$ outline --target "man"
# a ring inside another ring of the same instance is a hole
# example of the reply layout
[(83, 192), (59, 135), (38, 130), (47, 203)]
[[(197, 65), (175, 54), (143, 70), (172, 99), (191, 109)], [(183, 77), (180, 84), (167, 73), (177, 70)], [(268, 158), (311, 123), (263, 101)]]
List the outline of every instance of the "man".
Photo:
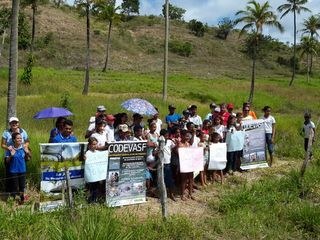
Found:
[(211, 102), (209, 106), (211, 111), (211, 112), (206, 115), (205, 119), (208, 120), (212, 121), (213, 117), (214, 119), (213, 115), (215, 114), (215, 110), (217, 106), (217, 104), (213, 102), (212, 103)]
[(54, 137), (53, 142), (54, 143), (64, 143), (77, 142), (77, 138), (73, 135), (72, 136), (73, 128), (73, 122), (71, 120), (67, 119), (64, 123), (62, 131)]
[(168, 106), (169, 113), (166, 117), (165, 119), (167, 124), (167, 128), (170, 134), (171, 132), (172, 134), (172, 131), (173, 127), (179, 125), (179, 120), (180, 122), (181, 116), (179, 114), (175, 113), (176, 107), (172, 104)]
[(193, 123), (194, 124), (196, 128), (201, 129), (202, 127), (202, 120), (200, 116), (198, 115), (197, 114), (197, 106), (195, 105), (191, 105), (191, 107), (189, 109), (190, 115), (189, 117), (189, 121)]
[(114, 133), (115, 129), (114, 131), (114, 125), (115, 117), (113, 115), (109, 114), (108, 114), (105, 119), (107, 124), (106, 123), (105, 129), (107, 136), (107, 142), (114, 142), (115, 140)]
[(96, 118), (100, 118), (104, 120), (105, 120), (106, 114), (106, 110), (105, 106), (101, 105), (100, 104), (97, 108), (97, 112), (96, 112), (95, 116), (90, 117), (89, 124), (89, 126), (86, 132), (85, 137), (85, 138), (89, 138), (91, 135), (95, 130), (95, 126)]

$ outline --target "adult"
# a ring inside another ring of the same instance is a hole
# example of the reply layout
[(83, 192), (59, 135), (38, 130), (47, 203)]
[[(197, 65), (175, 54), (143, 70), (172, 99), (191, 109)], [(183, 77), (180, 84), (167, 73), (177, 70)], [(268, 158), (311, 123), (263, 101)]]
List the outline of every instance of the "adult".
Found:
[[(9, 120), (9, 128), (4, 131), (2, 135), (1, 146), (5, 151), (10, 151), (13, 149), (13, 145), (12, 134), (15, 133), (20, 133), (20, 134), (22, 138), (22, 145), (25, 151), (29, 151), (29, 138), (27, 133), (24, 129), (20, 128), (20, 123), (18, 118), (16, 117), (11, 117)], [(5, 161), (6, 177), (10, 176), (10, 172), (9, 165)], [(7, 192), (11, 191), (9, 187), (10, 183), (8, 179), (6, 179), (6, 192)]]
[(210, 103), (209, 107), (211, 111), (212, 112), (208, 113), (204, 119), (210, 120), (210, 121), (214, 118), (211, 116), (215, 114), (215, 110), (217, 106), (217, 104), (213, 102), (211, 103)]
[(265, 106), (262, 110), (264, 113), (264, 115), (260, 118), (264, 120), (265, 129), (266, 137), (266, 143), (270, 158), (270, 162), (269, 163), (270, 167), (272, 166), (273, 162), (274, 142), (275, 134), (275, 128), (276, 122), (274, 117), (270, 115), (271, 111), (271, 107), (267, 106)]
[(202, 120), (200, 116), (198, 115), (197, 114), (197, 106), (195, 105), (191, 105), (190, 109), (189, 107), (190, 114), (189, 121), (193, 123), (194, 123), (194, 124), (197, 129), (201, 129), (202, 127)]
[(167, 124), (167, 128), (169, 132), (170, 133), (171, 133), (174, 126), (179, 126), (179, 122), (181, 118), (181, 116), (179, 114), (175, 113), (176, 107), (172, 104), (168, 106), (169, 113), (166, 117), (165, 119)]
[(228, 103), (226, 107), (229, 114), (233, 116), (236, 116), (236, 113), (233, 112), (234, 108), (234, 104), (232, 103)]
[(220, 116), (222, 120), (222, 124), (225, 126), (227, 126), (227, 124), (230, 114), (227, 110), (227, 105), (225, 103), (221, 103), (223, 104), (220, 104), (220, 109), (219, 116)]
[(95, 130), (95, 123), (97, 118), (101, 118), (101, 119), (105, 120), (106, 114), (106, 110), (105, 106), (101, 105), (99, 105), (98, 107), (97, 105), (97, 110), (95, 116), (90, 117), (89, 121), (89, 125), (85, 135), (85, 138), (89, 138), (91, 135)]
[(246, 107), (243, 107), (242, 114), (242, 121), (252, 120), (254, 119), (253, 116), (249, 114), (250, 112), (250, 108), (248, 106), (244, 106)]
[[(304, 136), (304, 148), (306, 152), (308, 151), (309, 139), (311, 135), (312, 137), (312, 145), (315, 140), (315, 125), (313, 121), (311, 121), (311, 113), (308, 113), (308, 112), (304, 114), (304, 118), (305, 120), (302, 128), (302, 132)], [(310, 152), (309, 158), (313, 157), (312, 156), (312, 152)], [(313, 134), (310, 133), (311, 130), (313, 130)]]
[(132, 140), (131, 135), (130, 137), (130, 132), (129, 128), (127, 124), (120, 124), (118, 127), (118, 133), (115, 138), (116, 141), (128, 141)]
[(67, 119), (67, 121), (66, 119), (63, 125), (63, 128), (61, 132), (55, 136), (52, 142), (55, 143), (62, 143), (77, 142), (77, 138), (73, 135), (72, 136), (73, 128), (73, 122), (71, 120)]
[(114, 142), (115, 140), (115, 131), (114, 127), (115, 117), (113, 115), (109, 114), (108, 114), (105, 119), (106, 120), (106, 124), (105, 129), (107, 136), (107, 142)]
[(66, 118), (64, 117), (58, 117), (55, 124), (55, 128), (53, 128), (50, 132), (49, 143), (52, 143), (53, 139), (56, 135), (62, 131), (64, 122), (65, 122)]
[(133, 118), (133, 122), (131, 126), (130, 125), (131, 131), (132, 132), (133, 132), (133, 128), (136, 126), (142, 126), (140, 127), (144, 128), (144, 123), (142, 122), (143, 118), (143, 116), (142, 115), (138, 113), (134, 113), (132, 117)]
[(249, 108), (249, 113), (248, 113), (251, 117), (252, 115), (252, 119), (257, 119), (257, 116), (255, 112), (251, 109), (251, 105), (250, 102), (244, 102), (243, 105), (243, 110), (245, 108)]
[(159, 113), (158, 108), (155, 108), (157, 112), (157, 113), (152, 116), (151, 120), (156, 123), (156, 132), (159, 136), (160, 135), (160, 131), (162, 128), (162, 121), (159, 117)]

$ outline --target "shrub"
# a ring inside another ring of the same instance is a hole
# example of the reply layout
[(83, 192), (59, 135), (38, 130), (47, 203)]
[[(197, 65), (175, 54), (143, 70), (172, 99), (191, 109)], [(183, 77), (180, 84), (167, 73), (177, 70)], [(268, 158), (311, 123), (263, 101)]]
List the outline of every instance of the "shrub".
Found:
[(25, 85), (31, 85), (32, 77), (33, 77), (32, 73), (32, 69), (34, 64), (34, 57), (31, 53), (28, 57), (26, 67), (25, 65), (23, 73), (19, 81)]
[(189, 42), (184, 42), (177, 40), (173, 40), (169, 42), (169, 50), (174, 53), (178, 54), (178, 55), (186, 57), (189, 57), (192, 51), (193, 47), (191, 43)]
[(197, 19), (193, 19), (188, 23), (188, 27), (195, 36), (199, 37), (203, 37), (205, 32), (209, 29), (208, 28), (207, 24), (204, 24), (200, 21), (195, 20)]
[(22, 12), (20, 12), (19, 15), (19, 20), (18, 29), (19, 33), (18, 40), (18, 48), (24, 50), (30, 47), (31, 41), (31, 35), (29, 31), (30, 28), (25, 14)]

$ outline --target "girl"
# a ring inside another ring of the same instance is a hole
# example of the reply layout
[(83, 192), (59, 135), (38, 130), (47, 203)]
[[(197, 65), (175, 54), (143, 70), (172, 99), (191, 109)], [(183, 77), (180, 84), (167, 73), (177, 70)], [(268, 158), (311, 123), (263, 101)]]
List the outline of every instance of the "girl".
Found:
[[(185, 191), (188, 185), (189, 195), (188, 195), (192, 200), (196, 200), (195, 199), (192, 195), (193, 189), (193, 172), (189, 172), (191, 173), (180, 173), (181, 179), (181, 200), (185, 201), (186, 200), (187, 200), (185, 196)], [(177, 152), (178, 150), (178, 148), (185, 147), (190, 147), (190, 143), (189, 143), (192, 136), (191, 135), (187, 130), (182, 130), (181, 133), (181, 140), (178, 144), (176, 150)]]
[(220, 134), (222, 141), (225, 139), (225, 126), (221, 124), (222, 121), (220, 116), (215, 116), (213, 120), (213, 125), (212, 123), (213, 129), (213, 131), (218, 133), (219, 134)]
[(273, 162), (274, 142), (275, 132), (275, 126), (276, 122), (274, 117), (270, 115), (271, 111), (271, 109), (269, 106), (265, 106), (262, 110), (264, 113), (263, 117), (260, 118), (264, 120), (264, 121), (266, 137), (266, 143), (267, 147), (270, 157), (270, 161), (269, 163), (270, 167), (272, 166)]
[(23, 145), (22, 137), (20, 133), (16, 132), (12, 134), (13, 147), (6, 151), (6, 161), (9, 166), (10, 180), (10, 191), (14, 199), (17, 193), (18, 193), (20, 197), (20, 203), (23, 204), (25, 199), (24, 196), (26, 176), (26, 160), (30, 160), (31, 154), (28, 148), (24, 148)]
[(105, 123), (102, 119), (98, 118), (97, 118), (95, 122), (95, 130), (91, 137), (94, 137), (97, 141), (97, 150), (106, 150), (107, 134), (105, 130)]
[(208, 168), (209, 158), (209, 143), (207, 138), (206, 137), (206, 133), (205, 135), (202, 131), (199, 136), (200, 140), (200, 142), (198, 144), (199, 147), (203, 147), (204, 149), (204, 171), (201, 171), (200, 174), (201, 185), (203, 186), (207, 185), (207, 175), (206, 173)]
[(227, 124), (226, 140), (227, 148), (227, 165), (225, 171), (231, 174), (236, 170), (236, 165), (237, 153), (232, 147), (232, 135), (237, 131), (235, 125), (236, 121), (236, 117), (231, 115), (232, 116), (229, 116)]
[[(158, 140), (159, 136), (156, 132), (156, 123), (152, 121), (149, 125), (150, 132), (147, 135), (147, 160), (146, 158), (147, 166), (147, 183), (146, 181), (147, 187), (147, 191), (151, 192), (151, 195), (153, 195), (153, 191), (151, 191), (151, 185), (150, 181), (156, 181), (157, 178), (156, 173), (156, 168), (155, 170), (156, 165), (156, 161), (155, 157), (156, 151), (158, 147)], [(150, 179), (150, 175), (151, 173), (151, 177)]]
[[(98, 197), (100, 185), (100, 181), (96, 181), (98, 182), (88, 182), (89, 189), (90, 195), (87, 202), (92, 203), (96, 202)], [(97, 152), (98, 145), (98, 141), (94, 136), (93, 138), (92, 136), (88, 138), (88, 149), (86, 153), (85, 152), (85, 157), (86, 159), (90, 157), (91, 158), (95, 156)], [(85, 166), (85, 170), (86, 172), (86, 168)]]

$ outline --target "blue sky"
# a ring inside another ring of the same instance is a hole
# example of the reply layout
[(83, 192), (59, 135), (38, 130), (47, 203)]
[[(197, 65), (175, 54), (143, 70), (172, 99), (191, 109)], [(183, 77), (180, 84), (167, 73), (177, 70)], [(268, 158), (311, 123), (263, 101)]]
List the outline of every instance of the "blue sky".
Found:
[[(170, 0), (171, 4), (184, 8), (186, 11), (184, 18), (187, 21), (195, 19), (205, 22), (210, 26), (216, 25), (221, 18), (226, 17), (234, 18), (234, 14), (238, 11), (244, 9), (248, 1), (246, 0)], [(272, 28), (264, 28), (264, 34), (270, 34), (274, 38), (276, 38), (284, 42), (293, 42), (293, 15), (289, 13), (289, 14), (280, 20), (285, 29), (285, 33), (280, 33), (276, 30)], [(140, 15), (160, 15), (162, 12), (162, 5), (164, 4), (165, 0), (140, 0)], [(320, 0), (309, 0), (305, 6), (312, 10), (312, 14), (320, 13)], [(301, 24), (305, 18), (311, 15), (311, 13), (302, 12), (301, 14), (297, 16), (298, 30), (302, 28)], [(284, 4), (287, 0), (268, 0), (273, 9), (275, 12), (279, 5)], [(123, 0), (117, 0), (117, 4), (120, 5)], [(73, 3), (73, 0), (66, 0), (70, 3)], [(263, 4), (264, 1), (257, 1)], [(298, 39), (300, 38), (298, 32)]]

